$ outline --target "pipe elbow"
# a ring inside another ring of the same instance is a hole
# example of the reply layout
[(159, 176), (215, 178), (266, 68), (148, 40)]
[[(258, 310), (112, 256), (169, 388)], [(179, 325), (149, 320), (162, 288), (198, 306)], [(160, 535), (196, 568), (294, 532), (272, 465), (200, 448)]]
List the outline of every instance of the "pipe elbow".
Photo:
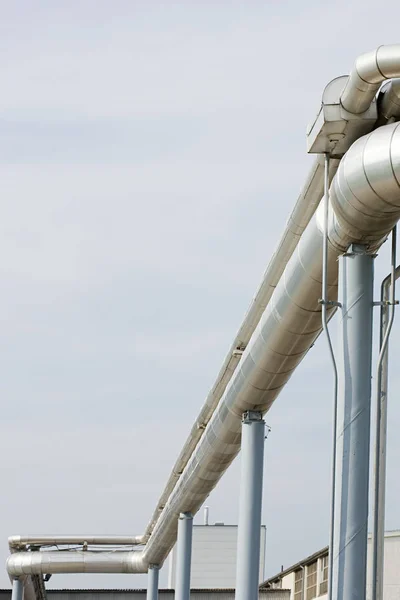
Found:
[(369, 107), (375, 95), (383, 81), (400, 75), (400, 44), (394, 44), (379, 47), (375, 50), (361, 55), (357, 59), (341, 97), (341, 103), (344, 109), (353, 114), (360, 114), (366, 111)]

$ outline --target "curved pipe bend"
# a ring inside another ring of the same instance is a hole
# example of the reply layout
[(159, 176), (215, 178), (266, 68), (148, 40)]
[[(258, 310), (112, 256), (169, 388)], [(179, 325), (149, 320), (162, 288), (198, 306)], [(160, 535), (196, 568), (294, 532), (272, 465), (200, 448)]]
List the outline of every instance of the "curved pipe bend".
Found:
[(341, 103), (344, 109), (353, 114), (359, 114), (365, 112), (369, 107), (375, 95), (382, 83), (386, 80), (400, 76), (400, 44), (379, 46), (377, 49), (359, 56), (350, 75), (349, 79), (342, 93), (341, 99)]

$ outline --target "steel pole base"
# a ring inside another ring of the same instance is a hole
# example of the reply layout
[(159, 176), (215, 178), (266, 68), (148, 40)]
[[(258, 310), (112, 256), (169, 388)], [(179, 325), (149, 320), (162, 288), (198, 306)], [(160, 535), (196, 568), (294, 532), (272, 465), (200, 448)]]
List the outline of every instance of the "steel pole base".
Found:
[(176, 579), (175, 600), (190, 600), (190, 578), (191, 564), (192, 542), (193, 517), (191, 513), (181, 513), (178, 523), (178, 533), (176, 549), (177, 556), (176, 569)]
[(242, 423), (241, 471), (240, 496), (237, 553), (236, 589), (235, 600), (258, 600), (259, 577), (260, 571), (260, 544), (264, 454), (265, 432), (265, 423), (260, 412), (250, 411), (243, 414)]
[(159, 575), (159, 565), (150, 565), (148, 572), (148, 584), (147, 591), (146, 600), (158, 600)]

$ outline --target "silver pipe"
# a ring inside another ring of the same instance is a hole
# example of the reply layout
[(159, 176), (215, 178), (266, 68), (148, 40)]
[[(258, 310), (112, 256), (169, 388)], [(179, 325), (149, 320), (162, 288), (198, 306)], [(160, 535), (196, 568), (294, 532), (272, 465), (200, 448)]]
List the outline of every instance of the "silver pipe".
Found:
[[(246, 348), (253, 333), (262, 315), (289, 260), (297, 246), (299, 239), (310, 221), (323, 195), (324, 177), (324, 166), (319, 156), (314, 162), (310, 172), (287, 223), (281, 240), (265, 272), (261, 283), (230, 348), (214, 385), (207, 397), (205, 402), (177, 459), (162, 493), (159, 499), (155, 510), (142, 538), (142, 542), (146, 542), (149, 538), (159, 517), (168, 499), (199, 441), (240, 361), (242, 352)], [(329, 177), (332, 181), (339, 164), (339, 159), (331, 159)]]
[(206, 506), (204, 508), (204, 522), (203, 520), (204, 525), (208, 526), (209, 524), (209, 508), (210, 507)]
[(400, 78), (389, 80), (385, 85), (383, 85), (378, 95), (377, 100), (378, 120), (375, 127), (384, 125), (398, 120), (400, 116)]
[(190, 583), (191, 567), (192, 545), (193, 523), (193, 515), (189, 512), (179, 515), (177, 540), (176, 549), (176, 566), (175, 589), (175, 600), (190, 600)]
[(330, 159), (327, 153), (325, 159), (324, 198), (324, 216), (323, 239), (322, 290), (322, 295), (321, 310), (323, 331), (325, 332), (327, 342), (334, 375), (334, 382), (332, 428), (332, 462), (331, 485), (330, 529), (329, 545), (328, 590), (328, 600), (332, 600), (333, 551), (334, 535), (335, 494), (336, 468), (336, 445), (337, 423), (337, 400), (338, 378), (337, 366), (336, 362), (331, 338), (328, 326), (328, 315), (327, 311), (328, 303), (328, 231), (329, 209), (329, 165)]
[(260, 545), (263, 480), (264, 448), (265, 442), (265, 424), (261, 412), (249, 411), (243, 414), (242, 423), (241, 469), (237, 551), (236, 580), (235, 600), (257, 600), (258, 596), (260, 565)]
[[(118, 536), (117, 540), (126, 539), (126, 541), (108, 541), (109, 536), (100, 536), (103, 541), (88, 541), (99, 537), (82, 535), (74, 536), (57, 535), (49, 536), (12, 536), (9, 540), (10, 549), (21, 548), (25, 545), (47, 545), (80, 544), (86, 541), (90, 544), (135, 545), (146, 544), (169, 497), (187, 464), (216, 408), (239, 362), (243, 351), (247, 345), (261, 316), (273, 293), (278, 282), (304, 231), (317, 208), (323, 194), (324, 178), (324, 167), (319, 157), (314, 162), (306, 181), (289, 218), (282, 238), (268, 266), (258, 290), (249, 308), (225, 359), (216, 381), (205, 402), (177, 459), (144, 534), (132, 537)], [(328, 177), (331, 181), (336, 172), (340, 161), (332, 158)], [(21, 537), (27, 541), (21, 541)]]
[(15, 550), (19, 550), (28, 546), (46, 546), (69, 545), (79, 545), (83, 544), (96, 545), (110, 545), (117, 546), (130, 545), (128, 546), (141, 544), (141, 536), (126, 536), (104, 535), (60, 535), (33, 535), (27, 536), (15, 535), (8, 538), (9, 547), (11, 551)]
[[(7, 568), (10, 575), (59, 572), (52, 569), (64, 569), (60, 572), (76, 572), (77, 568), (92, 572), (146, 572), (150, 564), (162, 564), (176, 540), (178, 515), (182, 512), (197, 512), (238, 453), (241, 445), (241, 415), (249, 409), (266, 413), (316, 340), (322, 329), (320, 300), (322, 279), (322, 249), (324, 214), (321, 205), (302, 236), (264, 312), (218, 405), (165, 506), (144, 549), (139, 552), (93, 553), (85, 552), (22, 552), (13, 554), (8, 558)], [(370, 253), (376, 252), (400, 217), (400, 130), (397, 122), (378, 129), (354, 143), (342, 160), (330, 190), (328, 241), (328, 300), (337, 300), (337, 258), (353, 243), (366, 244)], [(328, 319), (335, 309), (328, 305)]]
[(146, 600), (158, 600), (159, 594), (158, 595), (159, 579), (159, 565), (150, 565), (148, 571), (148, 580), (147, 589)]
[(334, 600), (365, 600), (367, 568), (368, 511), (371, 386), (373, 299), (373, 270), (374, 256), (368, 253), (366, 246), (353, 244), (347, 252), (339, 258), (339, 295), (340, 309), (338, 353), (338, 369), (339, 377), (338, 396), (337, 459), (335, 513), (334, 517), (335, 525), (333, 550), (334, 560), (332, 578), (332, 588)]
[(395, 288), (396, 274), (400, 272), (396, 267), (397, 227), (392, 231), (391, 272), (383, 281), (381, 287), (381, 305), (380, 352), (377, 365), (376, 388), (376, 421), (375, 444), (373, 478), (374, 504), (372, 535), (372, 557), (371, 582), (372, 598), (379, 600), (383, 599), (384, 540), (385, 518), (386, 455), (387, 421), (388, 358), (388, 343), (394, 320), (395, 312)]
[(375, 50), (362, 55), (357, 59), (341, 97), (341, 103), (344, 109), (353, 114), (359, 114), (365, 112), (369, 107), (382, 83), (388, 79), (395, 78), (400, 76), (400, 44), (381, 46)]

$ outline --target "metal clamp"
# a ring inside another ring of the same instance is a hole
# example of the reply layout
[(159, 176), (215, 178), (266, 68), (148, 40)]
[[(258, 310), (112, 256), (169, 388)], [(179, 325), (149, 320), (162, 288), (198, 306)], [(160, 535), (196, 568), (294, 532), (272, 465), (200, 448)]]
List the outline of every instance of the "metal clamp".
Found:
[(342, 307), (342, 305), (341, 303), (337, 301), (333, 301), (321, 299), (319, 299), (318, 302), (318, 304), (328, 306)]

